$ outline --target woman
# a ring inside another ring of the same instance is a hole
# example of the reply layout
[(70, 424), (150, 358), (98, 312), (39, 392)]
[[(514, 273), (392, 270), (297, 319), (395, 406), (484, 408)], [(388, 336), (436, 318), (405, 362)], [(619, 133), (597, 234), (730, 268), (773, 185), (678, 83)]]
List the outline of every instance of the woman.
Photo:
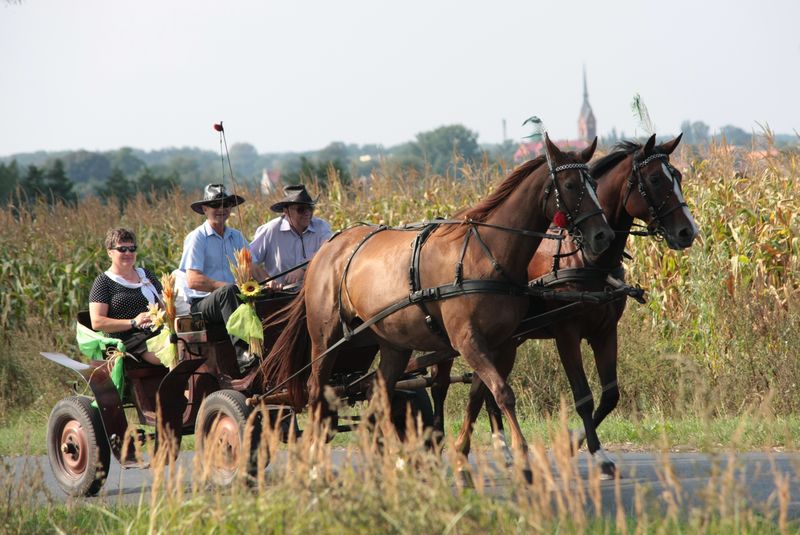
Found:
[(92, 328), (124, 342), (127, 352), (152, 364), (158, 365), (162, 364), (153, 352), (148, 351), (146, 341), (157, 334), (150, 329), (152, 321), (147, 312), (149, 305), (161, 304), (162, 286), (149, 270), (135, 267), (137, 249), (135, 235), (132, 231), (122, 228), (109, 230), (105, 239), (105, 246), (111, 262), (109, 269), (95, 279), (90, 292), (89, 309)]

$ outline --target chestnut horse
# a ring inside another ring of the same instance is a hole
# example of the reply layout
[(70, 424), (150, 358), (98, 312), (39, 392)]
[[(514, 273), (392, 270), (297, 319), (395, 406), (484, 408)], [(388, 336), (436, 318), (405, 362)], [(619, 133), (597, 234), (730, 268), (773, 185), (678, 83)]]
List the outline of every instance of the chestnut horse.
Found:
[[(548, 286), (567, 291), (602, 291), (608, 287), (608, 275), (624, 279), (622, 264), (624, 248), (635, 218), (645, 221), (651, 234), (664, 238), (670, 248), (678, 250), (688, 248), (699, 232), (685, 202), (681, 189), (682, 174), (669, 163), (669, 156), (679, 144), (681, 135), (656, 147), (654, 134), (644, 145), (632, 142), (621, 142), (611, 153), (591, 165), (591, 174), (598, 182), (597, 195), (616, 236), (610, 247), (594, 260), (579, 254), (569, 254), (576, 250), (568, 239), (562, 245), (547, 239), (538, 249), (528, 267), (528, 279), (548, 280)], [(622, 297), (602, 304), (579, 303), (572, 306), (563, 318), (533, 330), (516, 333), (515, 339), (520, 343), (527, 339), (554, 339), (572, 390), (576, 409), (584, 424), (584, 432), (577, 437), (580, 444), (585, 438), (590, 453), (594, 456), (605, 476), (614, 476), (615, 466), (602, 450), (596, 429), (607, 415), (616, 407), (619, 397), (617, 378), (617, 325), (625, 309), (626, 299)], [(505, 440), (502, 434), (502, 418), (480, 378), (476, 377), (473, 381), (465, 419), (455, 446), (466, 455), (469, 451), (472, 428), (485, 398), (495, 436), (505, 447)], [(435, 408), (435, 429), (443, 433), (443, 410), (452, 360), (433, 367), (434, 383), (431, 389)], [(582, 364), (581, 339), (586, 339), (592, 348), (602, 389), (599, 405), (594, 413), (592, 393)], [(544, 301), (532, 297), (531, 310), (533, 315), (549, 313), (564, 306), (563, 302)]]
[[(323, 402), (323, 389), (331, 375), (340, 341), (361, 324), (367, 324), (377, 339), (381, 354), (378, 371), (389, 400), (413, 350), (456, 350), (481, 377), (511, 425), (512, 447), (527, 465), (527, 446), (515, 415), (515, 396), (497, 367), (516, 355), (516, 343), (510, 338), (528, 310), (527, 267), (551, 220), (558, 211), (569, 220), (572, 231), (581, 234), (586, 256), (595, 260), (609, 245), (614, 237), (596, 198), (586, 165), (595, 150), (596, 142), (578, 154), (560, 151), (545, 135), (546, 158), (540, 157), (518, 167), (490, 196), (477, 205), (456, 214), (459, 224), (438, 224), (417, 248), (408, 230), (364, 226), (348, 228), (323, 245), (309, 264), (301, 294), (278, 321), (288, 321), (262, 366), (266, 384), (286, 386), (296, 409), (308, 405), (325, 416), (328, 405)], [(420, 292), (409, 291), (409, 273), (416, 272)], [(300, 372), (308, 367), (307, 398)], [(310, 338), (310, 353), (305, 349)]]

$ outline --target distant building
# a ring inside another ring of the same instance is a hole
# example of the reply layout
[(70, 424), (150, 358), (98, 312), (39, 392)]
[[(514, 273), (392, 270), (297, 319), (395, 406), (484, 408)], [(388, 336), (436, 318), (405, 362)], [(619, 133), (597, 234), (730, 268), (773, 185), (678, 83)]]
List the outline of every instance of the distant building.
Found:
[[(544, 141), (537, 141), (533, 142), (525, 142), (520, 144), (514, 155), (514, 162), (524, 161), (535, 157), (543, 153), (544, 145)], [(561, 151), (577, 151), (588, 147), (589, 143), (581, 139), (577, 140), (551, 140)]]
[[(569, 151), (578, 151), (588, 147), (596, 135), (596, 121), (591, 107), (588, 101), (588, 92), (587, 88), (585, 68), (583, 74), (583, 101), (578, 122), (578, 139), (551, 140), (560, 150)], [(520, 144), (514, 155), (514, 162), (526, 161), (543, 153), (544, 141), (536, 141), (534, 142), (524, 142)]]
[(281, 183), (282, 183), (280, 170), (276, 169), (266, 170), (268, 169), (263, 169), (262, 174), (262, 178), (260, 182), (260, 186), (262, 194), (269, 194), (280, 189)]
[(585, 67), (584, 66), (583, 75), (583, 101), (578, 121), (578, 138), (584, 141), (588, 144), (596, 137), (596, 121), (591, 107), (588, 100), (588, 92), (587, 87)]

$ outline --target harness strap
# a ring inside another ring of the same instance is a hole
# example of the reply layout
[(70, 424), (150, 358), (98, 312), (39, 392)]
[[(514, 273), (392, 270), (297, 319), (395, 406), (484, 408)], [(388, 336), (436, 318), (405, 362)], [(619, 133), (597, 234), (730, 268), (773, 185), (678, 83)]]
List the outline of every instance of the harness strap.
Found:
[[(411, 264), (409, 270), (409, 281), (410, 285), (409, 292), (411, 294), (421, 289), (421, 278), (420, 271), (421, 251), (422, 247), (430, 235), (438, 226), (436, 221), (423, 227), (422, 231), (418, 233), (413, 242), (412, 247), (412, 251)], [(441, 337), (449, 344), (449, 340), (438, 323), (434, 319), (424, 302), (419, 302), (418, 305), (425, 317), (425, 321), (429, 330), (435, 334)]]
[(529, 285), (547, 287), (572, 282), (589, 282), (596, 281), (605, 282), (608, 276), (611, 275), (617, 278), (624, 278), (624, 267), (621, 265), (615, 268), (609, 269), (594, 267), (589, 267), (569, 268), (557, 270), (537, 278), (530, 282)]
[(494, 270), (502, 276), (508, 281), (513, 283), (512, 279), (508, 275), (492, 254), (488, 247), (483, 240), (480, 235), (476, 227), (472, 225), (471, 231), (475, 236), (485, 255), (488, 257), (492, 264)]
[(376, 234), (388, 228), (384, 225), (379, 225), (366, 235), (356, 247), (350, 255), (343, 271), (339, 287), (338, 298), (338, 311), (343, 330), (344, 336), (343, 340), (348, 340), (352, 335), (351, 331), (344, 318), (344, 315), (342, 307), (342, 294), (345, 288), (345, 280), (351, 264), (356, 254), (365, 243)]

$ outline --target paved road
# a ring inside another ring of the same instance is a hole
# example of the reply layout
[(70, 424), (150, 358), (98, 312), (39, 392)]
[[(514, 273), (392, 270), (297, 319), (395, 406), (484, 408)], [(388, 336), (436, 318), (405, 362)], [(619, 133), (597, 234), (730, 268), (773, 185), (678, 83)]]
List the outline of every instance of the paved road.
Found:
[[(770, 499), (776, 490), (776, 473), (788, 478), (790, 495), (789, 516), (794, 519), (800, 519), (800, 453), (741, 453), (734, 456), (735, 480), (747, 482), (741, 489), (751, 507), (768, 514), (775, 514), (778, 506), (774, 497)], [(718, 474), (730, 465), (729, 455), (712, 455), (696, 453), (673, 453), (666, 456), (679, 483), (685, 500), (681, 507), (702, 506), (704, 493), (713, 474)], [(664, 455), (659, 453), (612, 453), (621, 471), (622, 478), (620, 486), (622, 501), (626, 511), (633, 511), (636, 488), (649, 487), (649, 496), (659, 496), (665, 488), (659, 479), (659, 473), (663, 473)], [(113, 459), (109, 477), (99, 497), (84, 499), (87, 503), (120, 500), (133, 503), (151, 487), (153, 475), (152, 471), (139, 469), (123, 470)], [(11, 457), (4, 459), (12, 464), (19, 478), (24, 466), (41, 469), (47, 486), (55, 499), (71, 500), (58, 488), (45, 456), (33, 457)], [(615, 510), (615, 485), (613, 481), (602, 481), (601, 486), (604, 513), (613, 514)], [(499, 477), (488, 491), (493, 495), (508, 496), (508, 478)], [(179, 460), (185, 471), (187, 486), (191, 478), (193, 452), (184, 452)], [(588, 478), (589, 468), (586, 455), (582, 454), (577, 459), (579, 472), (585, 482)], [(334, 463), (342, 463), (346, 453), (341, 450), (334, 450)], [(280, 456), (274, 463), (279, 464), (283, 462)]]

